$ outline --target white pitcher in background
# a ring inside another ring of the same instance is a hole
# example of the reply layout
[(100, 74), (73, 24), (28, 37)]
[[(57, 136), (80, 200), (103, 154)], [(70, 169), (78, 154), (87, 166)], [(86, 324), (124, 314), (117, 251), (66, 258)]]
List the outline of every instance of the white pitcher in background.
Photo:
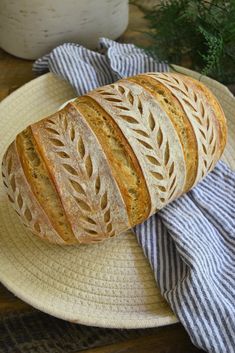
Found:
[(95, 48), (99, 37), (107, 37), (111, 39), (116, 39), (124, 32), (128, 24), (128, 0), (26, 0), (0, 0), (0, 46), (6, 51), (16, 56), (27, 59), (35, 59), (50, 51), (54, 47), (65, 42), (72, 42), (79, 43), (93, 49)]

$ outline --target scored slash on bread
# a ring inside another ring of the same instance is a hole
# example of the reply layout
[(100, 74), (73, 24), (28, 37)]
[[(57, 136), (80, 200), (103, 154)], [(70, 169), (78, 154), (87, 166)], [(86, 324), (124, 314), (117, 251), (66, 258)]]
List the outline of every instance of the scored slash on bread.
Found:
[(225, 136), (221, 132), (225, 123), (224, 120), (222, 111), (217, 103), (217, 106), (214, 99), (213, 105), (209, 103), (211, 95), (207, 89), (199, 83), (195, 84), (194, 80), (185, 78), (182, 81), (178, 75), (174, 74), (169, 75), (163, 74), (150, 74), (153, 78), (161, 83), (171, 91), (173, 95), (177, 98), (186, 114), (190, 123), (191, 123), (197, 142), (198, 156), (197, 173), (194, 183), (194, 185), (210, 171), (212, 170), (216, 162), (220, 157), (225, 145)]
[(108, 163), (111, 169), (112, 174), (118, 185), (125, 203), (131, 226), (139, 223), (147, 217), (150, 211), (150, 199), (145, 180), (138, 162), (136, 155), (130, 146), (125, 136), (119, 127), (108, 113), (94, 100), (91, 97), (85, 96), (79, 98), (73, 102), (74, 106), (85, 118), (87, 122), (96, 135), (101, 146), (105, 154)]
[[(25, 226), (31, 230), (35, 234), (39, 235), (42, 239), (61, 244), (66, 243), (57, 232), (50, 216), (50, 214), (46, 215), (46, 203), (44, 203), (44, 208), (41, 207), (37, 194), (33, 189), (22, 168), (22, 164), (20, 160), (16, 145), (16, 140), (9, 147), (4, 157), (4, 161), (2, 171), (4, 185), (7, 189), (8, 198)], [(32, 155), (28, 158), (33, 164), (35, 159), (38, 166), (39, 165), (38, 158)], [(50, 190), (50, 180), (49, 183), (45, 183), (45, 187)], [(63, 237), (66, 235), (66, 229), (62, 229)], [(38, 176), (38, 171), (34, 170), (35, 176)], [(54, 197), (56, 197), (56, 193), (54, 191)], [(28, 132), (24, 132), (25, 135)], [(48, 198), (50, 195), (49, 191)]]
[(70, 103), (67, 108), (49, 118), (32, 125), (32, 130), (34, 138), (38, 147), (38, 152), (42, 155), (48, 171), (51, 175), (68, 221), (76, 238), (83, 242), (102, 239), (104, 233), (108, 238), (130, 226), (122, 197), (115, 180), (112, 176), (103, 151), (99, 144), (95, 135), (79, 113)]
[(220, 105), (210, 91), (199, 82), (183, 75), (166, 73), (148, 73), (122, 80), (95, 90), (67, 105), (60, 111), (30, 126), (18, 135), (5, 154), (3, 161), (3, 178), (9, 199), (25, 225), (35, 234), (48, 241), (61, 244), (92, 243), (117, 235), (143, 221), (195, 185), (212, 169), (224, 150), (226, 139), (226, 121)]
[(126, 137), (133, 151), (138, 151), (136, 156), (144, 176), (150, 196), (151, 202), (151, 206), (150, 214), (154, 213), (161, 208), (174, 197), (178, 196), (183, 188), (185, 180), (185, 175), (179, 171), (184, 168), (184, 160), (181, 146), (176, 131), (167, 117), (165, 113), (150, 94), (142, 89), (142, 87), (126, 80), (123, 80), (115, 84), (107, 86), (103, 89), (99, 89), (90, 93), (90, 97), (94, 98), (109, 114), (119, 126), (123, 133)]

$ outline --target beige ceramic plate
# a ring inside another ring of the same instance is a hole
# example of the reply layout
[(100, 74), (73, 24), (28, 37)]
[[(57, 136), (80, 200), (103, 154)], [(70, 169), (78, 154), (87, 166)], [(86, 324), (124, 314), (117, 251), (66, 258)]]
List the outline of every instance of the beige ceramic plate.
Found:
[[(71, 321), (89, 325), (120, 328), (141, 328), (158, 326), (175, 323), (177, 319), (161, 296), (157, 287), (151, 270), (133, 234), (130, 232), (98, 244), (87, 246), (62, 247), (45, 243), (28, 233), (21, 224), (8, 202), (3, 192), (1, 180), (0, 183), (0, 279), (5, 286), (19, 297), (33, 306), (52, 315)], [(14, 139), (16, 134), (29, 124), (57, 110), (62, 103), (74, 97), (74, 93), (69, 85), (50, 74), (47, 74), (30, 82), (6, 98), (0, 105), (0, 150), (1, 158), (8, 144)], [(224, 109), (228, 119), (229, 133), (228, 145), (223, 158), (235, 169), (235, 160), (233, 152), (235, 144), (235, 100), (225, 87), (205, 77), (199, 78), (212, 89), (219, 99)], [(196, 73), (179, 68), (175, 69), (195, 77), (200, 77)]]

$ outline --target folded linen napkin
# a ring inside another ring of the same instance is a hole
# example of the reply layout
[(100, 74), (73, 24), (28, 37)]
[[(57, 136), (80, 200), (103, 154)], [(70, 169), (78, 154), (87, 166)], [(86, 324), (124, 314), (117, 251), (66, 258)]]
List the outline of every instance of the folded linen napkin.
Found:
[[(235, 174), (224, 163), (219, 162), (214, 170), (196, 187), (185, 195), (175, 201), (134, 229), (137, 235), (138, 241), (150, 263), (155, 275), (156, 280), (161, 292), (189, 334), (193, 343), (208, 352), (219, 353), (230, 353), (235, 352)], [(102, 53), (91, 51), (77, 44), (67, 43), (56, 48), (52, 52), (36, 61), (33, 67), (34, 71), (41, 74), (49, 70), (70, 82), (75, 89), (78, 95), (84, 94), (88, 91), (100, 86), (111, 83), (120, 78), (151, 71), (169, 71), (166, 63), (158, 62), (148, 56), (140, 49), (131, 44), (121, 44), (102, 37), (99, 44)]]

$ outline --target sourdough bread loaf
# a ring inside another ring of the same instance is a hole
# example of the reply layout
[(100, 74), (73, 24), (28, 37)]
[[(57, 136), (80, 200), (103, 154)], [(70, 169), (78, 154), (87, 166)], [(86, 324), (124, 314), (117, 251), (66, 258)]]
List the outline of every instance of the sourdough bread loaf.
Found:
[(213, 169), (224, 149), (226, 141), (226, 121), (219, 103), (210, 91), (198, 81), (180, 74), (164, 73), (147, 73), (119, 81), (113, 84), (96, 89), (70, 103), (53, 115), (31, 125), (17, 136), (4, 155), (2, 169), (4, 184), (10, 201), (26, 227), (43, 239), (59, 244), (92, 243), (114, 236), (140, 223), (194, 186)]

